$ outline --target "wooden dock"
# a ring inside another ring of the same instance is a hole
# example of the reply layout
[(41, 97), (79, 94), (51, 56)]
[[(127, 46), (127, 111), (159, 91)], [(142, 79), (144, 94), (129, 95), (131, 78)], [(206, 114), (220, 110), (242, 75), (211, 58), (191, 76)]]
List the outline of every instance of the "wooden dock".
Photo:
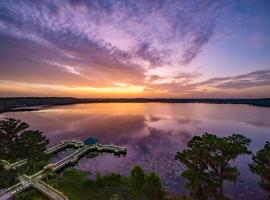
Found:
[[(69, 147), (73, 147), (77, 149), (71, 154), (56, 163), (45, 166), (44, 169), (30, 176), (24, 175), (20, 176), (20, 182), (17, 184), (5, 190), (5, 192), (1, 197), (0, 195), (0, 200), (7, 200), (12, 199), (13, 196), (22, 192), (31, 187), (35, 188), (48, 198), (52, 200), (68, 200), (68, 197), (64, 196), (61, 192), (53, 188), (42, 181), (47, 175), (49, 169), (55, 172), (79, 161), (80, 158), (89, 153), (93, 152), (104, 153), (102, 152), (112, 153), (116, 155), (127, 154), (127, 148), (113, 145), (104, 145), (100, 144), (86, 145), (82, 142), (78, 140), (73, 140), (71, 141), (63, 141), (57, 145), (45, 151), (48, 154), (52, 154), (57, 152), (62, 151)], [(6, 161), (2, 160), (0, 162), (4, 165), (6, 169), (13, 168), (17, 168), (22, 166), (27, 163), (27, 159), (25, 159), (12, 164), (11, 164)]]

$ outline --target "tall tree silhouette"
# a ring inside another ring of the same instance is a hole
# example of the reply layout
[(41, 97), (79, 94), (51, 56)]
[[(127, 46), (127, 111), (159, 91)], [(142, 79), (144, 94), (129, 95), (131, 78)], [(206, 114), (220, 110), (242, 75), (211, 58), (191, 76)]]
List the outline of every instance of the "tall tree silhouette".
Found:
[(236, 182), (239, 175), (239, 171), (236, 167), (231, 165), (231, 161), (235, 160), (239, 155), (244, 154), (250, 154), (247, 147), (251, 141), (251, 140), (242, 135), (238, 134), (233, 134), (232, 136), (224, 137), (220, 137), (207, 133), (203, 134), (205, 135), (199, 136), (195, 136), (188, 142), (187, 149), (181, 152), (177, 152), (175, 158), (186, 165), (187, 169), (180, 174), (188, 180), (187, 187), (191, 192), (191, 196), (196, 199), (208, 199), (209, 197), (217, 199), (225, 199), (223, 192), (223, 184), (225, 180), (233, 182)]
[[(20, 158), (21, 154), (21, 149), (18, 144), (18, 142), (20, 135), (23, 131), (29, 127), (29, 125), (24, 122), (19, 121), (21, 120), (10, 119), (12, 118), (8, 118), (0, 121), (0, 160), (7, 160), (10, 162), (12, 162)], [(2, 164), (0, 167), (0, 188), (5, 188), (15, 183), (15, 181), (17, 174), (17, 168), (15, 171), (14, 169), (6, 170)]]
[(129, 183), (130, 181), (130, 187), (131, 187), (134, 199), (141, 199), (141, 197), (143, 193), (143, 188), (145, 176), (144, 172), (142, 168), (136, 165), (132, 170), (130, 174), (130, 178)]
[(144, 187), (143, 189), (147, 200), (163, 200), (164, 198), (164, 193), (159, 176), (155, 173), (154, 172), (150, 172), (145, 176)]
[[(48, 143), (48, 139), (42, 135), (42, 132), (38, 131), (34, 131), (28, 130), (29, 125), (26, 123), (16, 119), (8, 118), (0, 121), (0, 157), (1, 163), (5, 163), (7, 161), (11, 163), (22, 159), (27, 158), (29, 162), (28, 162), (27, 166), (33, 171), (38, 163), (42, 165), (42, 164), (46, 163), (46, 159), (43, 159), (46, 157), (44, 152)], [(17, 172), (22, 169), (11, 169), (7, 170), (2, 166), (0, 169), (1, 177), (6, 177), (6, 181), (7, 185), (13, 182)]]
[(18, 140), (22, 132), (30, 126), (26, 123), (19, 120), (8, 118), (7, 119), (0, 121), (0, 143), (1, 141), (0, 150), (0, 159), (4, 159), (7, 160), (12, 161), (19, 158), (21, 156), (20, 153), (21, 151), (17, 148), (19, 148), (18, 144)]
[(265, 191), (268, 198), (269, 200), (270, 198), (270, 142), (268, 141), (267, 141), (263, 149), (260, 150), (256, 153), (257, 154), (252, 156), (253, 163), (249, 164), (249, 166), (252, 172), (260, 176), (261, 178), (260, 186), (261, 186), (264, 191)]
[(46, 147), (48, 145), (49, 141), (42, 133), (42, 132), (37, 130), (35, 131), (29, 130), (22, 132), (20, 139), (20, 143), (23, 148), (22, 150), (24, 154), (28, 161), (31, 171), (36, 171), (37, 164), (40, 162), (45, 161), (43, 160), (47, 157), (45, 153)]

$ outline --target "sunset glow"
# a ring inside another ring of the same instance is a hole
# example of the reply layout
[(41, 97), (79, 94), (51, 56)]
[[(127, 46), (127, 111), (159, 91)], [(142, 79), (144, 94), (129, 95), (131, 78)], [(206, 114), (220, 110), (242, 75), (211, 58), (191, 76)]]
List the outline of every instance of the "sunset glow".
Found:
[(155, 1), (140, 0), (136, 1), (60, 1), (15, 1), (7, 0), (0, 3), (0, 96), (61, 96), (114, 98), (115, 97), (176, 97), (183, 98), (198, 97), (238, 98), (259, 97), (270, 97), (270, 6), (269, 1), (182, 1), (175, 0)]

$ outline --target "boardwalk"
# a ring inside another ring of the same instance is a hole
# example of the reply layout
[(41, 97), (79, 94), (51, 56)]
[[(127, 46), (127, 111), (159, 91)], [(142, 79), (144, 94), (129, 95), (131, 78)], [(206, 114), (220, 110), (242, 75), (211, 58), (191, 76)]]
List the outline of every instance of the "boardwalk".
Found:
[[(57, 145), (46, 150), (45, 153), (48, 154), (53, 154), (58, 152), (61, 151), (65, 150), (67, 148), (71, 147), (76, 148), (83, 147), (84, 145), (82, 141), (76, 140), (70, 140), (72, 141), (67, 140), (63, 140)], [(12, 168), (12, 169), (16, 169), (20, 167), (21, 167), (27, 163), (27, 159), (24, 159), (17, 162), (13, 163), (12, 164), (5, 160), (0, 160), (0, 165), (1, 163), (4, 167), (4, 168), (8, 170)]]
[[(83, 155), (88, 154), (92, 152), (100, 152), (100, 153), (104, 152), (113, 153), (117, 155), (126, 154), (127, 150), (125, 147), (120, 147), (113, 145), (103, 145), (99, 144), (89, 145), (85, 145), (80, 141), (74, 140), (72, 141), (64, 141), (56, 146), (49, 149), (45, 152), (49, 154), (61, 151), (70, 146), (77, 148), (74, 152), (56, 163), (45, 166), (44, 169), (30, 176), (23, 175), (19, 177), (20, 181), (19, 183), (5, 190), (5, 194), (0, 196), (0, 200), (8, 200), (13, 196), (22, 192), (31, 187), (35, 188), (48, 198), (52, 200), (65, 200), (69, 199), (60, 192), (48, 185), (42, 181), (47, 175), (49, 169), (55, 172), (77, 162)], [(6, 168), (9, 167), (19, 167), (27, 163), (27, 160), (22, 160), (12, 164), (5, 161), (2, 161)]]
[[(58, 152), (70, 147), (77, 148), (82, 147), (84, 146), (83, 142), (78, 140), (74, 140), (68, 141), (69, 140), (64, 140), (57, 145), (53, 147), (46, 150), (45, 153), (48, 154), (53, 154)], [(4, 165), (5, 169), (15, 169), (20, 167), (26, 164), (27, 163), (27, 159), (22, 159), (24, 160), (21, 160), (11, 164), (8, 162), (4, 160), (0, 160), (0, 164)]]
[(61, 142), (57, 145), (53, 147), (48, 149), (45, 153), (47, 154), (51, 154), (56, 153), (65, 149), (69, 147), (72, 147), (77, 148), (82, 147), (84, 146), (83, 142), (78, 140), (74, 140), (70, 141), (65, 140)]
[(36, 181), (32, 186), (39, 191), (48, 198), (52, 200), (68, 200), (68, 198), (63, 194), (57, 190), (48, 185), (42, 181)]
[(27, 159), (22, 159), (24, 160), (21, 160), (17, 162), (11, 164), (7, 161), (3, 160), (0, 160), (0, 164), (2, 164), (6, 170), (8, 170), (12, 168), (15, 169), (20, 167), (26, 164), (27, 163)]

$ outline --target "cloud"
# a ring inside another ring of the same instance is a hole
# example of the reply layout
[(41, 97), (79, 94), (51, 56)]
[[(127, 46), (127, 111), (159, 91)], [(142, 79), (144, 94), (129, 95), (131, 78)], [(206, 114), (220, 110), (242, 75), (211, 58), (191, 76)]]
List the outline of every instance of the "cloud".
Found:
[(45, 59), (44, 63), (45, 63), (52, 66), (57, 67), (71, 74), (76, 75), (83, 78), (89, 80), (93, 80), (88, 76), (83, 74), (83, 69), (82, 69), (79, 67), (75, 66), (71, 66), (67, 64), (65, 64), (54, 62), (46, 61)]
[[(229, 94), (237, 97), (252, 93), (258, 93), (255, 95), (270, 95), (270, 93), (265, 91), (265, 87), (270, 88), (270, 70), (266, 69), (267, 70), (259, 70), (248, 73), (243, 74), (229, 77), (217, 77), (209, 79), (205, 81), (196, 81), (199, 76), (200, 78), (200, 73), (182, 73), (174, 78), (165, 79), (157, 76), (152, 76), (151, 80), (154, 84), (151, 89), (158, 91), (164, 91), (163, 94), (164, 96), (164, 92), (173, 97), (184, 97), (196, 94), (197, 97), (224, 97)], [(257, 88), (255, 87), (259, 87), (262, 88), (254, 92), (253, 88)]]
[(190, 84), (195, 80), (201, 76), (202, 75), (198, 72), (194, 71), (195, 72), (179, 72), (177, 73), (173, 76), (163, 77), (156, 75), (151, 75), (149, 78), (149, 82), (153, 84), (159, 84), (166, 83), (173, 84), (171, 83), (178, 84), (182, 84), (186, 85)]
[[(207, 0), (199, 1), (157, 0), (153, 1), (143, 0), (127, 0), (111, 1), (107, 0), (93, 1), (70, 0), (18, 1), (7, 0), (0, 3), (0, 79), (12, 82), (35, 84), (39, 86), (46, 85), (64, 86), (68, 88), (104, 88), (108, 88), (123, 87), (143, 91), (146, 96), (179, 96), (196, 92), (205, 93), (223, 89), (247, 89), (252, 87), (269, 85), (269, 71), (263, 70), (232, 77), (216, 77), (205, 81), (201, 81), (204, 74), (197, 69), (193, 61), (199, 55), (214, 36), (219, 19), (224, 17), (224, 10), (231, 14), (231, 1), (225, 2)], [(255, 45), (261, 45), (265, 40), (266, 34), (251, 37)]]
[[(0, 39), (2, 44), (0, 45), (1, 59), (0, 64), (2, 80), (7, 80), (9, 76), (12, 81), (34, 82), (40, 84), (47, 84), (52, 83), (60, 85), (64, 84), (81, 86), (110, 87), (115, 81), (132, 85), (144, 85), (150, 69), (165, 65), (177, 65), (179, 69), (182, 65), (186, 65), (192, 61), (211, 37), (214, 25), (215, 18), (220, 9), (217, 3), (188, 3), (176, 1), (111, 1), (53, 1), (49, 0), (41, 2), (35, 1), (20, 1), (15, 3), (7, 0), (0, 4)], [(197, 17), (204, 17), (203, 23), (198, 23)], [(205, 15), (204, 12), (215, 10), (212, 15)]]
[(90, 55), (89, 46), (100, 53), (108, 54), (116, 59), (136, 57), (149, 61), (154, 66), (173, 62), (185, 65), (189, 64), (196, 56), (200, 52), (202, 47), (209, 41), (213, 33), (215, 25), (215, 20), (222, 7), (220, 3), (210, 1), (196, 2), (162, 1), (145, 1), (141, 0), (137, 1), (81, 1), (77, 2), (71, 1), (54, 1), (48, 0), (44, 2), (20, 1), (15, 3), (11, 1), (5, 1), (1, 3), (0, 25), (1, 31), (19, 38), (31, 40), (41, 45), (62, 51), (64, 55), (72, 57), (72, 54), (66, 53), (66, 51), (80, 51), (88, 50)]
[(236, 76), (219, 78), (213, 78), (207, 81), (199, 83), (198, 85), (200, 85), (217, 88), (224, 89), (242, 89), (251, 87), (266, 86), (270, 85), (270, 70), (260, 70), (252, 72)]
[(65, 71), (69, 72), (69, 73), (77, 75), (82, 76), (82, 75), (76, 67), (63, 64), (60, 64), (56, 62), (52, 62), (44, 61), (46, 63), (50, 65), (58, 67), (64, 70)]

